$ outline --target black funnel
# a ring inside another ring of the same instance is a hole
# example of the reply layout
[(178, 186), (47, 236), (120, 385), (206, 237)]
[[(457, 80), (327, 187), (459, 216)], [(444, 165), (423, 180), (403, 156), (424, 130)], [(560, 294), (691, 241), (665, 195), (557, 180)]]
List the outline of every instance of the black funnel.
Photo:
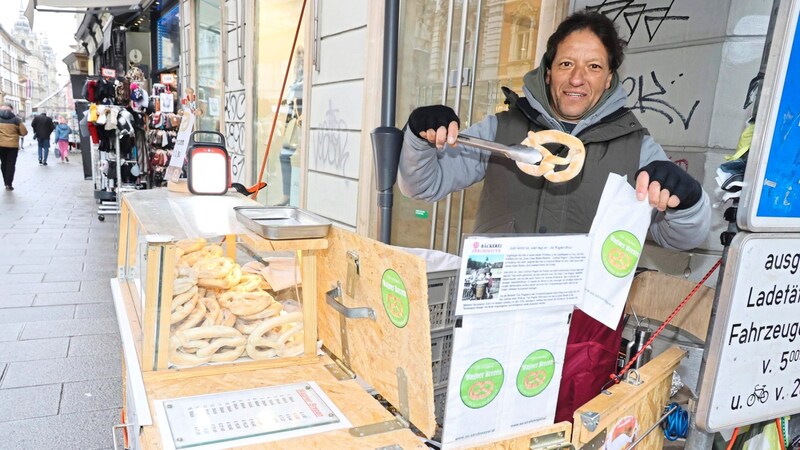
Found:
[(393, 196), (392, 189), (396, 181), (401, 149), (403, 141), (403, 132), (395, 127), (382, 126), (374, 129), (371, 135), (375, 165), (376, 185), (379, 192), (378, 197), (378, 205), (380, 209), (379, 232), (379, 241), (389, 244), (391, 233), (391, 209), (393, 205)]
[(371, 133), (371, 137), (375, 164), (376, 181), (377, 189), (381, 191), (392, 189), (396, 181), (400, 155), (403, 139), (403, 132), (395, 127), (387, 127), (383, 126), (374, 129)]

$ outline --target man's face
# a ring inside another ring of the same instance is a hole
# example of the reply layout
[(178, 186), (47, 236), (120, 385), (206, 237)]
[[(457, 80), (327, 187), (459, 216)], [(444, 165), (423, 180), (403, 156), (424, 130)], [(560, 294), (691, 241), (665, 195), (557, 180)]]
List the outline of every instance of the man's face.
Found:
[(546, 82), (550, 87), (552, 106), (559, 119), (566, 121), (579, 121), (587, 111), (597, 104), (604, 91), (610, 87), (612, 76), (609, 64), (607, 51), (598, 37), (591, 31), (584, 29), (569, 34), (558, 46), (555, 57), (546, 74)]

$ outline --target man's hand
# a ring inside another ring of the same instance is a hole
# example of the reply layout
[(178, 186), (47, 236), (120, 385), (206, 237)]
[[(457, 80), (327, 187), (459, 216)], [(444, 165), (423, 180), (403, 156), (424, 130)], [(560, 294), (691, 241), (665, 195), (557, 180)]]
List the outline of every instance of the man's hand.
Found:
[(408, 118), (408, 127), (414, 134), (431, 143), (436, 145), (437, 148), (442, 149), (446, 143), (454, 147), (458, 133), (460, 120), (453, 110), (449, 107), (441, 105), (432, 105), (415, 109)]
[(637, 199), (643, 200), (647, 197), (651, 206), (660, 211), (664, 211), (668, 208), (680, 210), (689, 208), (698, 202), (702, 196), (702, 188), (699, 182), (692, 177), (685, 171), (670, 161), (654, 161), (637, 171), (636, 186)]

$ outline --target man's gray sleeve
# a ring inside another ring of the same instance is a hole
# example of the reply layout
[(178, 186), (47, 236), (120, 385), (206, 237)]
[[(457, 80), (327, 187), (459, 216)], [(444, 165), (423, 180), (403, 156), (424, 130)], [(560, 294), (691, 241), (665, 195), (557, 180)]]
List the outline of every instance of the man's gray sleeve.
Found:
[[(488, 161), (489, 153), (481, 150), (459, 144), (454, 147), (446, 145), (443, 150), (437, 150), (435, 146), (415, 135), (407, 129), (404, 136), (404, 141), (400, 158), (398, 174), (398, 185), (403, 195), (428, 202), (440, 200), (450, 193), (464, 189), (484, 178)], [(496, 116), (490, 115), (478, 123), (458, 133), (493, 141), (496, 135), (497, 121)]]
[[(689, 250), (695, 248), (705, 241), (710, 229), (710, 198), (704, 190), (701, 199), (692, 207), (682, 210), (676, 210), (668, 209), (665, 213), (654, 210), (653, 217), (649, 231), (652, 239), (659, 245), (665, 248), (676, 250)], [(661, 146), (655, 142), (651, 136), (646, 135), (643, 140), (639, 167), (643, 167), (653, 161), (669, 159)]]

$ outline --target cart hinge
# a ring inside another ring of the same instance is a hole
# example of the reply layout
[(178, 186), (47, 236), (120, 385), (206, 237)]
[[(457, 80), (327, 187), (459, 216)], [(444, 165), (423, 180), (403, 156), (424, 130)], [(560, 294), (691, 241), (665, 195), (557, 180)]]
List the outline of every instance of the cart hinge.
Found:
[(531, 438), (530, 446), (530, 450), (554, 450), (567, 449), (574, 450), (574, 446), (565, 440), (565, 432), (564, 430)]
[(392, 420), (351, 428), (349, 431), (351, 435), (358, 437), (363, 437), (392, 431), (407, 428), (410, 426), (409, 416), (410, 412), (409, 408), (407, 384), (407, 376), (401, 367), (396, 368), (398, 380), (399, 414)]
[(581, 413), (581, 421), (584, 427), (590, 432), (594, 432), (597, 427), (599, 423), (600, 418), (600, 414), (596, 412), (589, 411)]
[(607, 436), (607, 429), (603, 429), (601, 432), (596, 435), (593, 439), (583, 446), (582, 445), (581, 450), (598, 450), (604, 448)]
[(375, 450), (403, 450), (403, 447), (397, 444), (393, 444), (393, 445), (384, 446), (376, 448)]
[(334, 364), (327, 364), (323, 366), (339, 381), (350, 380), (356, 378), (356, 375), (348, 365), (325, 347), (323, 347), (323, 351), (330, 357)]

